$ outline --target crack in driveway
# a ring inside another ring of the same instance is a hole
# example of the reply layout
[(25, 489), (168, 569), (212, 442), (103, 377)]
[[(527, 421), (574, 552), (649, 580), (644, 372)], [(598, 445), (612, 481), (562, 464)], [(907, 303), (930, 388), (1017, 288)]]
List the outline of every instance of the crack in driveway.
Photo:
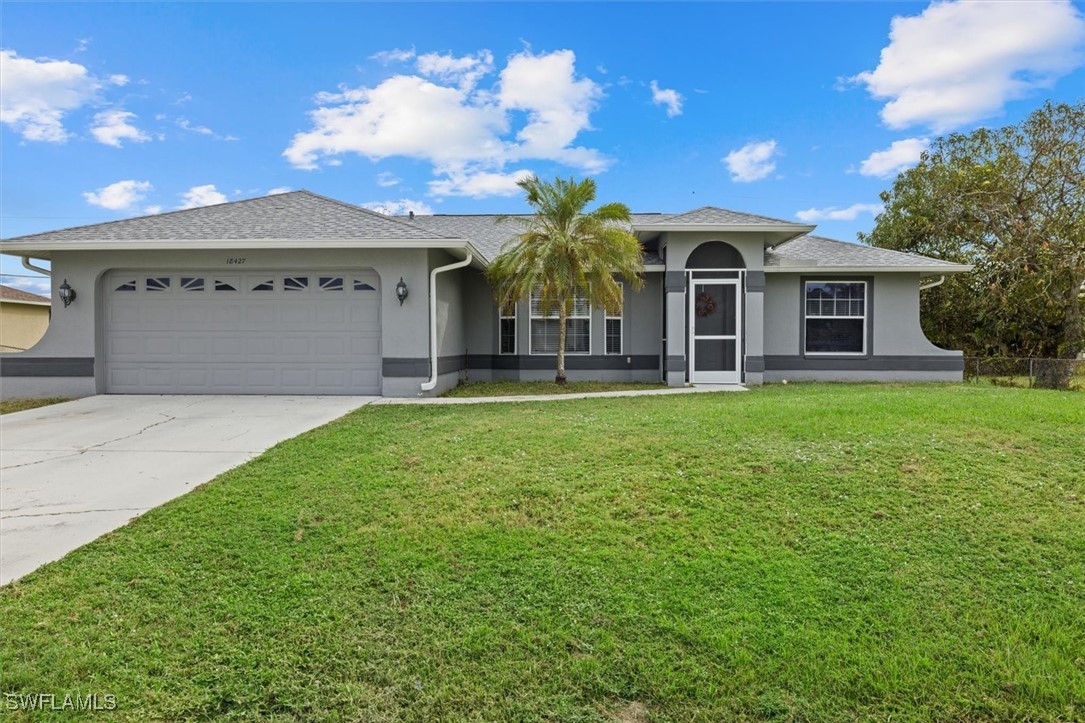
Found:
[(138, 436), (151, 429), (163, 425), (178, 418), (161, 412), (154, 413), (164, 417), (165, 419), (155, 422), (144, 427), (133, 433), (125, 435), (83, 448), (73, 451), (72, 453), (21, 464), (0, 467), (3, 470), (13, 469), (27, 467), (41, 464), (61, 459), (80, 456), (91, 450), (97, 449), (108, 445)]
[(0, 515), (0, 519), (9, 520), (9, 519), (59, 516), (98, 513), (121, 512), (133, 511), (134, 512), (142, 512), (150, 509), (146, 507), (138, 507), (136, 508), (120, 508), (64, 511), (47, 513), (24, 514), (18, 515)]

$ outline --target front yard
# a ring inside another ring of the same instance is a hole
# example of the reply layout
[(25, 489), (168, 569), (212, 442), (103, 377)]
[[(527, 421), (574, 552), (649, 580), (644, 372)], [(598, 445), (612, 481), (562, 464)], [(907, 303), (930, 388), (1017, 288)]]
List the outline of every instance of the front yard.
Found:
[(981, 386), (790, 385), (741, 393), (574, 400), (545, 404), (369, 407), (288, 443), (0, 591), (0, 687), (4, 693), (113, 694), (125, 719), (432, 720), (1077, 720), (1085, 718), (1085, 407), (1079, 395)]

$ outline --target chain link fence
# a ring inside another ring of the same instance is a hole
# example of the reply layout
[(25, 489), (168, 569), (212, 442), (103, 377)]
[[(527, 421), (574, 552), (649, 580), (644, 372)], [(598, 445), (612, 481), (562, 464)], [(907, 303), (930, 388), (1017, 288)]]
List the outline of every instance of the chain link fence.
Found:
[(1002, 357), (964, 357), (964, 374), (967, 381), (1000, 385), (1033, 388), (1066, 389), (1077, 391), (1085, 391), (1085, 359), (1016, 358)]

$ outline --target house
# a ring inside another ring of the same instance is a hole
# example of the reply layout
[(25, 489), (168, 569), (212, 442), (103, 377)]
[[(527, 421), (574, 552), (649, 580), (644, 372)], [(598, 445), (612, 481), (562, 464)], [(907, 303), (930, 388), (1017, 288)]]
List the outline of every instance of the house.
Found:
[[(512, 309), (497, 309), (483, 271), (516, 229), (484, 214), (389, 217), (306, 191), (289, 193), (3, 240), (2, 253), (51, 262), (54, 292), (65, 279), (78, 296), (69, 307), (59, 308), (45, 337), (33, 348), (0, 364), (5, 396), (113, 393), (363, 394), (413, 396), (443, 392), (462, 378), (552, 379), (557, 320), (540, 316), (538, 306), (526, 300)], [(778, 380), (961, 380), (962, 353), (937, 348), (924, 337), (919, 320), (920, 287), (970, 267), (813, 236), (814, 226), (706, 207), (682, 214), (635, 214), (631, 230), (643, 243), (646, 273), (642, 291), (626, 290), (624, 309), (616, 317), (578, 302), (568, 323), (568, 378), (704, 384), (755, 384)]]
[(50, 298), (5, 285), (0, 285), (0, 353), (8, 353), (21, 352), (31, 348), (41, 339), (49, 325), (51, 306)]

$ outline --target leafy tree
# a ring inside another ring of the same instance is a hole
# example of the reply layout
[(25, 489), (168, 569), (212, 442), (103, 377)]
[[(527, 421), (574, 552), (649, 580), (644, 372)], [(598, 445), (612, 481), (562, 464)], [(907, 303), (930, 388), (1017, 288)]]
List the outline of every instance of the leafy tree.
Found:
[[(972, 274), (956, 276), (922, 297), (926, 331), (934, 343), (965, 349), (969, 354), (1070, 358), (1085, 348), (1082, 292), (1085, 276), (1085, 106), (1047, 103), (1018, 125), (949, 135), (935, 140), (916, 167), (899, 174), (890, 190), (880, 194), (885, 207), (870, 234), (860, 234), (860, 239), (875, 246), (930, 255), (976, 266)], [(1054, 379), (1040, 380), (1061, 387), (1069, 378), (1070, 365), (1064, 363)]]
[(558, 313), (558, 332), (556, 384), (566, 383), (565, 356), (568, 318), (577, 294), (583, 295), (593, 307), (602, 307), (613, 314), (622, 308), (622, 288), (615, 276), (621, 277), (636, 291), (643, 286), (643, 260), (640, 242), (625, 229), (631, 221), (630, 209), (622, 203), (607, 203), (587, 213), (584, 209), (597, 198), (595, 180), (555, 179), (546, 183), (533, 175), (518, 182), (534, 212), (531, 216), (505, 216), (498, 221), (520, 225), (522, 232), (505, 246), (489, 267), (487, 273), (500, 308), (507, 308), (538, 290), (541, 310), (544, 314)]

